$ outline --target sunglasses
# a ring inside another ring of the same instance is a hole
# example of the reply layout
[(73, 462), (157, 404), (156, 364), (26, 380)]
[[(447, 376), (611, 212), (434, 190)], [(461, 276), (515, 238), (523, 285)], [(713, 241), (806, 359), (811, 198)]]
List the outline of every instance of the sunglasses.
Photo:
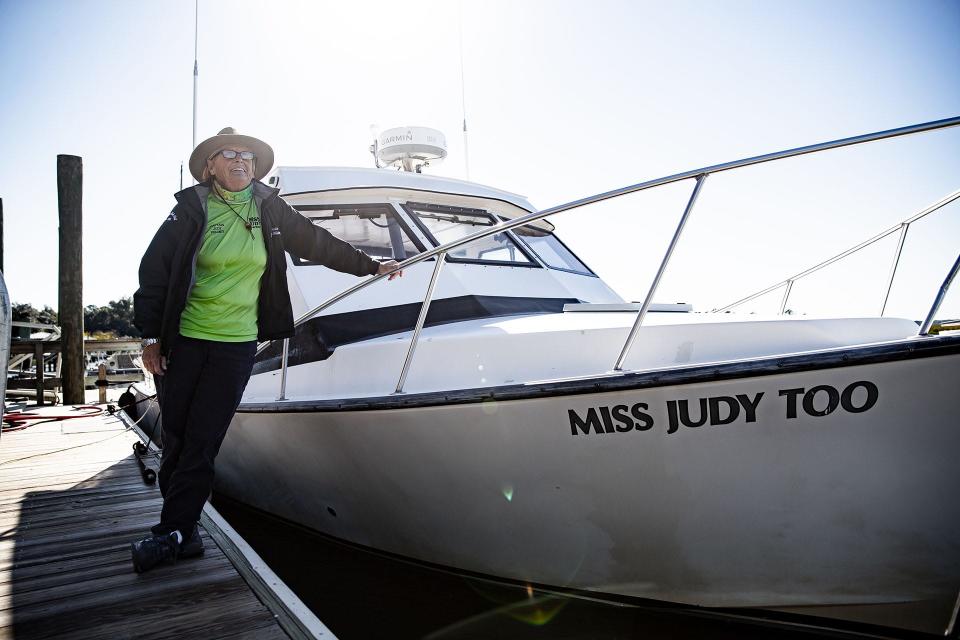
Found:
[(239, 155), (242, 160), (252, 160), (255, 158), (255, 154), (250, 151), (239, 151), (228, 149), (223, 149), (217, 153), (224, 158), (230, 160), (235, 158)]

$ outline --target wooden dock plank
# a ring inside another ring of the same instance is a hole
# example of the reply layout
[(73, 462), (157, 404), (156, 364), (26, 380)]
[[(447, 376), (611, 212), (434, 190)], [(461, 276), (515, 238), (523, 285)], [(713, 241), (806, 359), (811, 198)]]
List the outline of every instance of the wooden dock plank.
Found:
[(65, 559), (94, 555), (106, 549), (124, 546), (128, 547), (131, 540), (145, 535), (151, 525), (155, 523), (155, 519), (144, 519), (141, 523), (116, 528), (97, 537), (95, 533), (90, 534), (80, 541), (65, 547), (58, 545), (56, 537), (48, 538), (44, 544), (35, 544), (33, 540), (27, 539), (21, 547), (0, 545), (0, 570), (13, 570), (36, 564), (44, 564)]
[(285, 639), (289, 637), (278, 627), (270, 627), (268, 628), (243, 630), (227, 636), (223, 636), (218, 640), (264, 640)]
[[(67, 423), (41, 423), (23, 430), (4, 433), (0, 442), (0, 638), (181, 638), (185, 637), (274, 639), (289, 637), (212, 538), (203, 530), (206, 552), (202, 557), (162, 566), (142, 575), (132, 572), (129, 542), (147, 534), (157, 520), (162, 502), (157, 487), (144, 484), (131, 449), (137, 438), (117, 417), (102, 416), (72, 419)], [(62, 415), (70, 409), (51, 407), (36, 411)], [(156, 468), (155, 458), (147, 463)]]
[(107, 578), (91, 581), (71, 582), (50, 588), (21, 591), (17, 590), (16, 594), (0, 598), (0, 611), (11, 610), (16, 604), (17, 610), (16, 615), (19, 620), (28, 620), (45, 616), (52, 612), (69, 612), (112, 603), (117, 599), (117, 591), (122, 591), (125, 597), (147, 596), (155, 592), (161, 582), (164, 589), (175, 589), (182, 586), (191, 586), (198, 583), (218, 584), (235, 578), (236, 574), (229, 563), (225, 561), (211, 571), (210, 565), (200, 566), (195, 563), (178, 565), (175, 571), (157, 578), (155, 572), (141, 576), (134, 573), (129, 562), (123, 563), (128, 570)]
[(59, 504), (68, 503), (81, 504), (103, 500), (121, 500), (128, 496), (136, 494), (153, 494), (154, 487), (145, 486), (141, 481), (139, 485), (120, 485), (116, 488), (109, 486), (102, 486), (83, 489), (73, 489), (68, 493), (64, 493), (57, 495), (37, 496), (30, 498), (10, 498), (6, 501), (0, 498), (0, 513), (11, 512), (15, 513), (28, 512), (33, 509), (41, 509), (51, 505), (55, 506)]
[[(100, 589), (108, 589), (117, 583), (149, 583), (149, 576), (164, 574), (155, 572), (140, 577), (133, 573), (128, 546), (111, 548), (108, 552), (72, 562), (70, 572), (50, 572), (45, 570), (49, 565), (45, 564), (28, 568), (33, 570), (18, 571), (16, 589), (18, 597), (17, 605), (26, 604), (47, 597), (37, 592), (45, 589), (57, 588), (48, 598), (71, 597), (78, 588), (84, 593)], [(214, 546), (206, 552), (203, 558), (193, 559), (183, 561), (176, 570), (191, 573), (220, 570), (232, 566), (223, 553)], [(4, 599), (14, 591), (11, 582), (0, 584), (0, 611), (13, 604)], [(97, 583), (81, 584), (96, 579)]]
[(116, 524), (135, 518), (151, 517), (156, 518), (156, 500), (150, 499), (127, 503), (98, 505), (95, 507), (71, 508), (65, 511), (53, 512), (48, 511), (39, 515), (30, 514), (20, 517), (0, 518), (0, 529), (4, 526), (18, 526), (21, 531), (30, 531), (32, 535), (40, 536), (47, 533), (67, 535), (74, 529), (85, 529), (112, 522)]
[[(165, 638), (182, 637), (214, 638), (236, 629), (233, 624), (267, 623), (271, 617), (265, 607), (257, 601), (252, 605), (243, 602), (244, 596), (250, 595), (247, 586), (237, 575), (220, 581), (205, 581), (200, 578), (189, 581), (182, 579), (170, 581), (167, 588), (147, 593), (131, 594), (125, 598), (113, 591), (96, 600), (88, 599), (83, 607), (62, 608), (47, 616), (18, 618), (10, 626), (18, 640), (22, 638), (80, 637), (95, 638)], [(0, 625), (4, 622), (0, 613)]]
[(35, 561), (44, 562), (59, 557), (65, 557), (93, 552), (112, 544), (128, 543), (137, 537), (142, 537), (148, 533), (151, 526), (156, 523), (156, 515), (143, 515), (138, 519), (130, 519), (107, 528), (93, 529), (74, 534), (69, 540), (56, 533), (49, 533), (32, 537), (27, 530), (24, 537), (0, 542), (0, 567), (6, 561), (15, 561), (19, 564)]

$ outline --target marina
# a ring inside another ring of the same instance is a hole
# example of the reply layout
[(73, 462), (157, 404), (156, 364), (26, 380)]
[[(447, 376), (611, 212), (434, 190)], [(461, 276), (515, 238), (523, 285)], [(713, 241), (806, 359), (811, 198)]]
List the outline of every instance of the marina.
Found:
[(0, 640), (151, 638), (270, 639), (559, 639), (960, 638), (960, 396), (955, 390), (960, 364), (960, 88), (960, 5), (946, 1), (723, 3), (457, 1), (326, 3), (190, 0), (157, 4), (89, 0), (81, 5), (10, 2), (0, 8), (0, 66), (7, 70), (0, 125), (0, 360), (7, 361), (0, 449)]

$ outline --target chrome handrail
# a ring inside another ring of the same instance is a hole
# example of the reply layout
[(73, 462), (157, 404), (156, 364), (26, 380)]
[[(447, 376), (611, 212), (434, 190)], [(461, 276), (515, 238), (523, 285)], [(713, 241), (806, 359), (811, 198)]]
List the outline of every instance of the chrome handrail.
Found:
[[(439, 246), (402, 261), (394, 271), (373, 276), (329, 298), (303, 315), (295, 321), (294, 326), (298, 326), (334, 304), (394, 273), (434, 257), (448, 254), (453, 250), (489, 236), (516, 228), (561, 213), (614, 198), (689, 179), (697, 179), (696, 187), (662, 264), (659, 274), (664, 270), (698, 192), (702, 182), (708, 175), (768, 162), (854, 145), (953, 127), (960, 125), (960, 116), (830, 141), (708, 166), (642, 182), (590, 196), (507, 220), (459, 239)], [(411, 337), (411, 343), (397, 389), (401, 390), (419, 334)], [(615, 367), (620, 366), (635, 337), (639, 325), (636, 320)], [(272, 341), (261, 344), (256, 353), (261, 353)], [(285, 382), (286, 372), (286, 362), (284, 358), (282, 377)], [(642, 307), (638, 313), (638, 320), (642, 321), (644, 311)], [(422, 304), (428, 306), (430, 301), (428, 296)], [(439, 266), (434, 269), (434, 276), (438, 276)], [(432, 285), (427, 291), (432, 296)]]
[(416, 347), (429, 310), (435, 288), (441, 269), (446, 259), (446, 253), (442, 253), (438, 255), (434, 269), (425, 295), (414, 331), (403, 365), (400, 377), (394, 393), (398, 394), (403, 392), (403, 386), (407, 376), (414, 352)]
[(623, 364), (635, 340), (643, 320), (650, 306), (661, 279), (691, 212), (707, 175), (705, 174), (697, 177), (695, 185), (683, 214), (646, 296), (613, 368), (614, 371), (622, 371)]
[(794, 282), (861, 250), (887, 237), (897, 231), (901, 231), (900, 237), (888, 280), (884, 302), (881, 311), (881, 317), (885, 310), (908, 228), (913, 223), (951, 203), (960, 197), (960, 190), (956, 190), (931, 204), (912, 216), (868, 239), (842, 252), (788, 278), (718, 309), (711, 310), (720, 313), (728, 311), (778, 289), (782, 287), (786, 288), (779, 313), (783, 314)]
[(280, 392), (278, 400), (286, 400), (286, 386), (288, 366), (289, 350), (289, 338), (285, 338), (283, 342), (281, 361), (281, 373)]
[(901, 228), (896, 249), (895, 251), (887, 281), (887, 285), (883, 303), (881, 306), (880, 315), (882, 318), (884, 316), (889, 299), (898, 266), (908, 231), (910, 226), (910, 222), (902, 222), (900, 226)]
[(921, 325), (918, 336), (927, 336), (934, 321), (934, 317), (940, 306), (954, 278), (960, 270), (960, 255), (959, 253), (956, 260), (941, 286), (937, 295), (926, 318)]

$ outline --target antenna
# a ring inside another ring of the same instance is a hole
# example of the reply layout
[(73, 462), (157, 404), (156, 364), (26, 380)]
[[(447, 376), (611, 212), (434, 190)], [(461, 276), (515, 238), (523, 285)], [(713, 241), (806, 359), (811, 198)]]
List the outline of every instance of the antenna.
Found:
[(465, 176), (468, 181), (470, 177), (467, 126), (467, 121), (465, 101), (465, 81), (464, 66), (463, 43), (463, 31), (462, 27), (463, 21), (462, 12), (463, 4), (462, 0), (458, 4), (460, 64), (463, 123), (464, 152), (465, 170)]
[(192, 140), (191, 151), (196, 148), (196, 143), (197, 137), (196, 133), (197, 119), (197, 98), (198, 76), (198, 49), (197, 45), (198, 41), (198, 4), (199, 0), (195, 0), (195, 56), (193, 72), (193, 117)]

